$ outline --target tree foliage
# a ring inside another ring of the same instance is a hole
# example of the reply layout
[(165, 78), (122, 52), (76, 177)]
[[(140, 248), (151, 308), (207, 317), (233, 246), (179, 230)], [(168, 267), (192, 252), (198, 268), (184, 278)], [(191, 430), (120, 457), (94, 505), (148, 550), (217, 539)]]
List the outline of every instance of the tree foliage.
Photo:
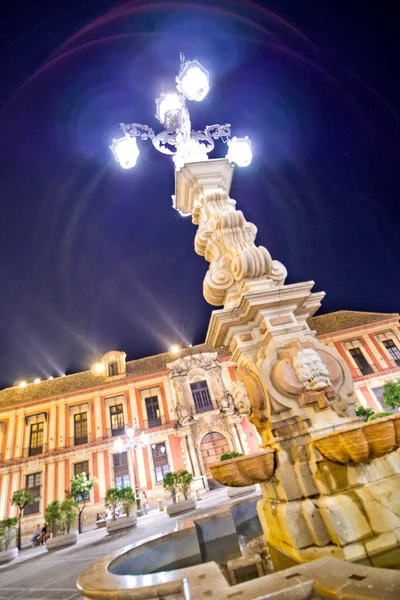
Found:
[(400, 382), (388, 382), (384, 384), (383, 399), (386, 405), (392, 408), (400, 408)]
[(116, 514), (115, 516), (117, 505), (119, 500), (118, 495), (119, 490), (116, 488), (109, 488), (106, 493), (105, 499), (105, 503), (106, 507), (112, 507), (112, 520), (116, 520)]
[(86, 504), (86, 501), (89, 500), (91, 491), (97, 483), (97, 478), (95, 477), (88, 479), (86, 472), (83, 472), (71, 478), (70, 483), (70, 490), (66, 490), (66, 497), (71, 498), (77, 502), (78, 512), (78, 529), (79, 533), (82, 533), (82, 514)]
[(375, 420), (381, 418), (389, 416), (392, 416), (392, 413), (387, 411), (381, 411), (383, 412), (374, 413), (369, 416), (367, 420), (367, 422)]
[(186, 470), (183, 469), (178, 471), (175, 475), (176, 475), (176, 485), (177, 489), (181, 492), (186, 500), (187, 500), (188, 495), (191, 485), (193, 479), (193, 475)]
[(170, 492), (173, 503), (176, 503), (176, 494), (177, 488), (176, 473), (172, 472), (166, 473), (163, 479), (163, 486), (165, 490)]
[(62, 521), (61, 525), (63, 533), (70, 533), (70, 529), (75, 525), (76, 518), (78, 511), (78, 504), (74, 498), (70, 497), (66, 497), (61, 504), (61, 509)]
[(364, 407), (360, 405), (356, 405), (355, 410), (355, 415), (359, 417), (364, 417), (368, 419), (370, 416), (374, 414), (374, 413), (373, 409), (369, 407), (367, 408)]
[(26, 506), (34, 503), (34, 498), (30, 490), (26, 489), (22, 489), (14, 492), (11, 499), (11, 504), (19, 507), (21, 512)]
[(231, 452), (227, 452), (223, 453), (220, 457), (220, 461), (224, 461), (229, 460), (234, 458), (238, 458), (244, 456), (244, 454), (239, 452), (233, 451)]
[(45, 521), (46, 525), (52, 532), (54, 538), (57, 534), (57, 530), (61, 529), (62, 523), (62, 518), (61, 503), (57, 500), (55, 500), (46, 507), (45, 512)]
[(118, 499), (121, 504), (123, 508), (123, 512), (129, 517), (131, 507), (135, 505), (136, 501), (135, 494), (133, 490), (129, 485), (118, 490)]
[(15, 530), (18, 524), (18, 519), (15, 517), (4, 519), (4, 520), (0, 521), (0, 551), (4, 551), (8, 550), (10, 544), (14, 536)]
[(34, 498), (30, 490), (26, 489), (21, 489), (14, 492), (11, 499), (11, 505), (19, 507), (18, 526), (18, 531), (17, 544), (18, 550), (21, 550), (21, 529), (22, 511), (26, 506), (34, 503)]

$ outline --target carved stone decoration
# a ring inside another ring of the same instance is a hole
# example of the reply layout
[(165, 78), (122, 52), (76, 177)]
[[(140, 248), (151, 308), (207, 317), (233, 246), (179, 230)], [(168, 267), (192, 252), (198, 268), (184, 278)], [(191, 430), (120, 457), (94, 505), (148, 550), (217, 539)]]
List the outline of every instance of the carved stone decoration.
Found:
[(190, 412), (190, 410), (186, 407), (181, 405), (177, 405), (176, 410), (177, 418), (179, 426), (183, 427), (187, 425), (192, 421), (193, 421), (193, 417)]
[(299, 351), (294, 357), (292, 361), (296, 375), (300, 382), (302, 382), (307, 390), (314, 391), (320, 391), (331, 385), (331, 383), (328, 370), (322, 361), (318, 353), (314, 349), (306, 348)]
[(270, 438), (270, 433), (268, 427), (268, 419), (265, 396), (262, 389), (261, 385), (252, 372), (246, 367), (241, 367), (238, 371), (238, 375), (242, 381), (233, 382), (231, 387), (234, 399), (234, 405), (237, 411), (242, 415), (246, 415), (251, 423), (255, 426), (259, 434), (266, 443)]
[(304, 336), (298, 341), (290, 342), (283, 345), (273, 344), (269, 347), (268, 355), (263, 362), (261, 370), (263, 378), (269, 390), (271, 405), (271, 414), (277, 414), (291, 408), (293, 413), (305, 417), (304, 408), (313, 407), (314, 412), (307, 415), (313, 422), (317, 416), (312, 416), (317, 412), (324, 409), (332, 409), (338, 416), (345, 416), (354, 404), (352, 380), (347, 368), (342, 359), (335, 349), (329, 347), (314, 339), (310, 340)]
[(191, 437), (192, 435), (193, 444), (199, 448), (199, 446), (203, 438), (206, 434), (214, 431), (222, 434), (228, 441), (232, 443), (231, 423), (234, 418), (234, 415), (227, 415), (219, 413), (218, 414), (212, 413), (204, 413), (200, 415), (197, 415), (189, 424)]
[(231, 385), (231, 391), (232, 389), (234, 407), (240, 414), (245, 415), (249, 415), (251, 411), (250, 401), (246, 392), (245, 386), (242, 382), (238, 381), (234, 381)]
[(220, 413), (225, 414), (233, 414), (234, 412), (234, 404), (233, 397), (231, 393), (227, 391), (224, 396), (220, 401), (219, 403), (220, 407)]
[(42, 465), (42, 461), (38, 459), (28, 462), (27, 467), (27, 471), (30, 472), (34, 472), (40, 470)]
[(170, 363), (167, 363), (167, 367), (171, 372), (172, 378), (188, 374), (187, 373), (191, 370), (197, 368), (208, 370), (218, 365), (217, 360), (218, 353), (202, 353), (200, 354), (185, 356)]
[(238, 283), (247, 279), (262, 278), (269, 278), (274, 284), (282, 284), (286, 276), (286, 269), (277, 261), (273, 261), (266, 247), (254, 245), (257, 229), (254, 224), (247, 222), (242, 212), (236, 209), (236, 201), (230, 198), (227, 192), (214, 190), (206, 193), (197, 199), (193, 207), (193, 222), (199, 225), (195, 240), (195, 251), (211, 263), (203, 284), (203, 293), (206, 300), (212, 305), (219, 306), (224, 304), (227, 293), (233, 291)]

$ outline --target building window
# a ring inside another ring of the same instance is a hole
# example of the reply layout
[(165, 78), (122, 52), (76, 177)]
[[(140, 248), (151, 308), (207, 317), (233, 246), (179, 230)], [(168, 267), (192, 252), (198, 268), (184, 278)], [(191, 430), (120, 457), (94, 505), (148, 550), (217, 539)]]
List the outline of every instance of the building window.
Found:
[(350, 354), (360, 371), (362, 375), (366, 375), (371, 374), (374, 372), (371, 366), (368, 362), (364, 354), (360, 348), (350, 348), (349, 351)]
[[(89, 462), (87, 461), (82, 461), (84, 462), (76, 463), (74, 465), (74, 475), (76, 476), (85, 473), (88, 479), (90, 478), (89, 473)], [(90, 499), (90, 494), (88, 491), (84, 496), (82, 495), (77, 495), (75, 498), (77, 502)]]
[(110, 377), (118, 375), (118, 367), (117, 362), (113, 362), (108, 364), (108, 376)]
[(34, 503), (25, 507), (24, 510), (24, 516), (40, 512), (40, 500), (41, 478), (41, 473), (37, 473), (26, 476), (26, 488), (30, 491), (34, 498)]
[(157, 396), (153, 396), (145, 399), (146, 412), (147, 416), (147, 425), (149, 428), (156, 427), (162, 424), (160, 416), (159, 404)]
[(382, 343), (384, 346), (393, 362), (398, 366), (400, 366), (400, 350), (392, 339), (388, 339), (390, 340), (383, 340)]
[(162, 482), (165, 475), (171, 471), (169, 466), (165, 443), (160, 443), (158, 444), (153, 444), (151, 448), (152, 448), (152, 455), (154, 467), (155, 476), (155, 480), (157, 483)]
[(116, 488), (119, 489), (130, 486), (130, 478), (128, 464), (128, 456), (127, 452), (122, 452), (117, 454), (113, 454), (114, 479)]
[(88, 442), (87, 421), (87, 412), (81, 413), (74, 415), (74, 441), (75, 445), (84, 444)]
[(119, 404), (120, 405), (111, 406), (110, 408), (111, 436), (117, 436), (125, 434), (124, 422), (123, 405)]
[(40, 454), (43, 452), (43, 433), (44, 423), (42, 422), (40, 423), (35, 423), (31, 425), (30, 439), (29, 450), (29, 456), (32, 456)]
[(386, 405), (385, 401), (384, 400), (384, 387), (382, 386), (383, 387), (372, 388), (372, 391), (380, 404), (382, 409), (382, 411), (391, 412), (397, 412), (393, 408), (393, 407)]
[(213, 409), (213, 407), (207, 383), (204, 379), (203, 381), (192, 383), (190, 385), (195, 407), (197, 413), (205, 412)]

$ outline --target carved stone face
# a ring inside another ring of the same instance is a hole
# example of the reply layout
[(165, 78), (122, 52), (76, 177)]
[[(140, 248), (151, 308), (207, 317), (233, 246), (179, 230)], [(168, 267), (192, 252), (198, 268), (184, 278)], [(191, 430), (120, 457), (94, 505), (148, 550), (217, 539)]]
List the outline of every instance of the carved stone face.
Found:
[(234, 405), (237, 411), (242, 414), (250, 414), (250, 409), (251, 409), (249, 400), (245, 391), (243, 385), (238, 382), (234, 382), (232, 385), (232, 392)]
[(299, 351), (293, 359), (293, 367), (300, 382), (303, 383), (306, 389), (312, 391), (319, 391), (328, 387), (331, 383), (328, 370), (323, 363), (318, 353), (312, 349), (304, 349)]

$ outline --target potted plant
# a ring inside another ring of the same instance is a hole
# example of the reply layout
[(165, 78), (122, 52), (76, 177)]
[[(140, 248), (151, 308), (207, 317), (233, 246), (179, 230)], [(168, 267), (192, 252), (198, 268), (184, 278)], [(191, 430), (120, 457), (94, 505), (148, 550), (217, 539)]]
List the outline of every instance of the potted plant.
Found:
[(118, 492), (119, 501), (122, 506), (124, 515), (130, 518), (130, 514), (132, 511), (132, 507), (136, 505), (136, 500), (134, 490), (129, 486), (121, 488)]
[[(112, 519), (107, 523), (106, 528), (108, 533), (114, 533), (121, 530), (134, 527), (137, 525), (137, 516), (135, 511), (131, 511), (136, 502), (135, 494), (131, 487), (127, 486), (120, 489), (111, 488), (106, 492), (105, 504), (112, 507)], [(116, 517), (116, 511), (118, 503), (122, 507), (124, 513), (117, 518)]]
[(110, 508), (111, 510), (111, 520), (114, 521), (116, 520), (116, 513), (118, 502), (119, 502), (118, 497), (118, 489), (116, 488), (109, 488), (106, 493), (105, 500), (105, 504), (106, 508)]
[(234, 458), (238, 458), (242, 456), (244, 456), (244, 454), (239, 452), (233, 451), (229, 452), (227, 452), (223, 453), (220, 457), (220, 461), (224, 461), (229, 460)]
[(21, 524), (23, 511), (26, 506), (34, 503), (34, 498), (32, 494), (29, 490), (25, 489), (21, 489), (14, 492), (11, 499), (11, 504), (19, 507), (18, 524), (17, 547), (21, 551)]
[[(234, 498), (253, 493), (256, 491), (256, 487), (253, 484), (252, 486), (238, 487), (233, 487), (229, 486), (227, 490), (227, 494), (229, 498)], [(245, 454), (236, 451), (227, 452), (223, 453), (220, 457), (220, 461), (222, 462), (237, 458), (243, 457)]]
[(164, 476), (163, 481), (163, 489), (170, 493), (173, 504), (175, 504), (177, 500), (176, 497), (176, 473), (172, 472), (169, 472)]
[(10, 547), (12, 543), (18, 523), (18, 519), (15, 517), (4, 519), (5, 520), (0, 521), (0, 564), (11, 561), (17, 557), (18, 553), (18, 547)]
[(360, 405), (356, 405), (354, 411), (356, 416), (359, 417), (363, 417), (366, 421), (370, 416), (374, 415), (374, 412), (372, 408), (368, 407), (366, 408)]
[(67, 497), (62, 503), (56, 500), (49, 504), (45, 512), (45, 520), (46, 524), (52, 532), (52, 537), (46, 541), (46, 549), (50, 551), (76, 544), (78, 540), (78, 532), (71, 533), (70, 531), (76, 520), (78, 509), (78, 503), (71, 497)]
[(388, 382), (384, 384), (383, 399), (385, 404), (390, 407), (394, 409), (400, 409), (400, 382)]
[(57, 500), (55, 500), (46, 507), (45, 512), (45, 523), (47, 527), (51, 532), (53, 538), (56, 537), (57, 533), (61, 526), (61, 521), (62, 517), (61, 514), (61, 503)]
[(86, 503), (90, 498), (90, 492), (98, 482), (96, 477), (88, 479), (86, 473), (83, 472), (75, 476), (70, 481), (70, 490), (66, 491), (67, 498), (71, 498), (77, 502), (78, 510), (78, 531), (80, 535), (82, 532), (82, 515), (86, 505)]
[(392, 416), (393, 413), (392, 413), (388, 411), (381, 411), (383, 412), (374, 413), (370, 414), (367, 419), (367, 422), (373, 421), (377, 419), (383, 418), (388, 416)]
[(74, 526), (79, 508), (77, 503), (74, 499), (70, 497), (66, 497), (61, 504), (62, 522), (62, 529), (66, 534), (70, 534), (70, 529)]
[[(171, 495), (174, 500), (175, 496), (175, 502), (167, 506), (167, 512), (170, 517), (192, 510), (196, 508), (196, 502), (195, 498), (188, 498), (193, 478), (193, 475), (186, 470), (183, 469), (177, 472), (168, 474), (164, 477), (170, 476), (167, 480), (167, 485), (164, 484), (164, 488), (169, 489), (174, 489), (174, 496), (171, 490)], [(184, 500), (176, 502), (176, 489), (183, 495)]]

